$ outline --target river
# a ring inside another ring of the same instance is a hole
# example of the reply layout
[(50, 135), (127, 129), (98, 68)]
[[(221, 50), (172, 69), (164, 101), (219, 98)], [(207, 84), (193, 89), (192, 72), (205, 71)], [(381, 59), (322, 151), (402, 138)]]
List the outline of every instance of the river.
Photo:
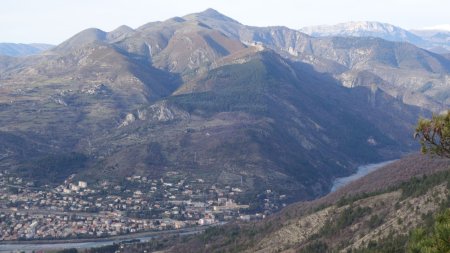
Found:
[(334, 180), (331, 192), (333, 192), (342, 187), (350, 183), (351, 182), (356, 180), (376, 170), (393, 162), (397, 160), (389, 160), (391, 161), (386, 161), (378, 163), (370, 164), (359, 166), (357, 172), (349, 176), (345, 177), (337, 178)]
[[(84, 242), (43, 243), (35, 242), (28, 242), (9, 244), (0, 244), (0, 252), (2, 253), (19, 251), (28, 253), (34, 251), (42, 251), (68, 249), (72, 248), (81, 249), (85, 249), (104, 246), (110, 245), (121, 242), (127, 240), (134, 239), (138, 239), (142, 242), (148, 241), (152, 239), (160, 236), (163, 234), (171, 234), (188, 235), (197, 233), (201, 232), (210, 226), (201, 226), (177, 230), (163, 231), (150, 232), (133, 234), (125, 236), (118, 236), (117, 238), (105, 239), (96, 241)], [(222, 225), (225, 223), (220, 223), (215, 225)]]
[[(0, 253), (19, 251), (29, 252), (41, 250), (45, 250), (66, 249), (71, 248), (84, 249), (109, 245), (131, 239), (138, 239), (142, 241), (148, 241), (163, 234), (161, 233), (186, 235), (200, 232), (207, 228), (205, 227), (200, 229), (198, 228), (194, 228), (177, 231), (156, 232), (144, 234), (139, 234), (107, 240), (88, 242), (78, 242), (56, 243), (42, 243), (44, 244), (29, 242), (22, 244), (0, 244)], [(394, 160), (359, 166), (357, 172), (349, 176), (335, 179), (331, 191), (333, 192), (349, 183), (362, 177), (378, 169), (397, 160)]]

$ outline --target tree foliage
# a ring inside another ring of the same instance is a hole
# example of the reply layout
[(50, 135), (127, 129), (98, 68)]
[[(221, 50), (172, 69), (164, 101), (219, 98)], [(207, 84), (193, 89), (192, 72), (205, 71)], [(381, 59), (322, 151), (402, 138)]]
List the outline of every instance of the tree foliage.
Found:
[[(446, 113), (439, 115), (433, 115), (431, 119), (420, 119), (417, 126), (415, 137), (419, 137), (423, 154), (424, 153), (429, 153), (438, 155), (444, 157), (450, 158), (450, 109)], [(415, 229), (412, 233), (408, 245), (408, 252), (415, 253), (425, 252), (427, 253), (450, 252), (450, 209), (446, 209), (443, 213), (437, 216), (433, 228), (430, 229), (422, 228)]]
[(447, 209), (444, 213), (438, 216), (431, 232), (428, 232), (424, 229), (420, 228), (413, 231), (409, 244), (408, 248), (408, 252), (415, 253), (420, 253), (422, 252), (431, 253), (450, 252), (450, 209)]
[(415, 138), (419, 138), (421, 144), (422, 152), (425, 153), (437, 154), (437, 155), (450, 158), (450, 109), (445, 114), (437, 115), (433, 115), (431, 119), (420, 119), (416, 128)]

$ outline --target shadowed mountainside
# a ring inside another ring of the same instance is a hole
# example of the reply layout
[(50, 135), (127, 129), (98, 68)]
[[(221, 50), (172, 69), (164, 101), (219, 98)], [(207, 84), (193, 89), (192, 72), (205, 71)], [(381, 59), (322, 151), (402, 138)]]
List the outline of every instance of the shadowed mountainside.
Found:
[[(114, 180), (133, 174), (155, 176), (170, 170), (183, 171), (193, 177), (205, 177), (209, 183), (242, 187), (250, 195), (269, 188), (287, 194), (290, 201), (313, 198), (328, 192), (333, 178), (350, 174), (360, 164), (395, 158), (414, 149), (412, 127), (418, 116), (429, 114), (424, 108), (404, 104), (405, 98), (394, 93), (410, 89), (400, 77), (423, 72), (426, 79), (436, 74), (445, 79), (449, 61), (408, 44), (394, 43), (376, 39), (349, 39), (338, 38), (316, 39), (284, 27), (261, 28), (245, 26), (213, 10), (203, 12), (147, 24), (135, 29), (123, 26), (109, 33), (93, 28), (83, 31), (43, 54), (21, 58), (2, 57), (0, 61), (0, 136), (6, 140), (0, 147), (2, 167), (30, 176), (42, 183), (56, 182), (73, 173), (79, 177), (91, 180), (106, 179)], [(356, 73), (358, 84), (350, 85), (341, 79), (350, 73)], [(53, 168), (58, 168), (54, 176), (46, 177)], [(387, 76), (398, 76), (395, 83)], [(71, 160), (73, 165), (65, 168)]]

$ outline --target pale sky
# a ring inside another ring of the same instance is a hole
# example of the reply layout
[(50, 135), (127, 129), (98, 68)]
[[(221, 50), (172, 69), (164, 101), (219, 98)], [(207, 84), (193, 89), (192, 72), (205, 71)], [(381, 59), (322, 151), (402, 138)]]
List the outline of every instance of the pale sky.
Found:
[(393, 24), (408, 29), (450, 24), (450, 0), (258, 0), (140, 0), (0, 0), (0, 42), (29, 43), (43, 43), (58, 44), (84, 29), (94, 27), (110, 31), (121, 25), (126, 25), (135, 28), (152, 21), (164, 20), (176, 16), (183, 16), (190, 13), (199, 12), (208, 8), (212, 8), (244, 24), (258, 26), (281, 25), (296, 29), (306, 26), (328, 24), (333, 24), (350, 21), (378, 21)]

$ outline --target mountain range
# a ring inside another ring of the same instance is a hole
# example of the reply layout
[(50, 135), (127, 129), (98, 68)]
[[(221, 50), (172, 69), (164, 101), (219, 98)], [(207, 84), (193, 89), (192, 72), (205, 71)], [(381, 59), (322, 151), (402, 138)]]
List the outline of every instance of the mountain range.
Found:
[(436, 53), (450, 53), (450, 31), (446, 30), (432, 29), (423, 29), (407, 30), (390, 24), (370, 21), (355, 21), (353, 22), (341, 23), (334, 25), (325, 25), (305, 27), (300, 29), (300, 31), (315, 37), (372, 37), (381, 38), (389, 41), (402, 42), (407, 42)]
[(364, 21), (356, 22), (341, 23), (334, 25), (313, 26), (301, 28), (300, 31), (315, 37), (329, 37), (333, 36), (348, 37), (376, 37), (391, 41), (404, 42), (421, 45), (426, 42), (419, 36), (409, 31), (393, 25), (385, 23)]
[(0, 55), (17, 57), (18, 56), (26, 56), (40, 53), (41, 52), (49, 49), (54, 46), (47, 44), (42, 44), (38, 43), (30, 44), (5, 43), (0, 43)]
[(352, 173), (361, 164), (396, 158), (418, 148), (412, 137), (413, 127), (419, 117), (447, 108), (450, 103), (449, 77), (450, 61), (446, 57), (403, 42), (394, 42), (372, 37), (312, 37), (304, 33), (284, 27), (258, 27), (246, 26), (211, 9), (202, 12), (146, 24), (136, 29), (124, 26), (108, 32), (93, 28), (82, 31), (60, 44), (40, 54), (24, 57), (0, 56), (0, 166), (45, 184), (58, 183), (72, 174), (89, 181), (117, 180), (130, 175), (156, 177), (168, 171), (181, 171), (193, 178), (203, 178), (210, 184), (238, 186), (250, 196), (268, 189), (287, 195), (289, 201), (315, 198), (329, 192), (333, 179)]

